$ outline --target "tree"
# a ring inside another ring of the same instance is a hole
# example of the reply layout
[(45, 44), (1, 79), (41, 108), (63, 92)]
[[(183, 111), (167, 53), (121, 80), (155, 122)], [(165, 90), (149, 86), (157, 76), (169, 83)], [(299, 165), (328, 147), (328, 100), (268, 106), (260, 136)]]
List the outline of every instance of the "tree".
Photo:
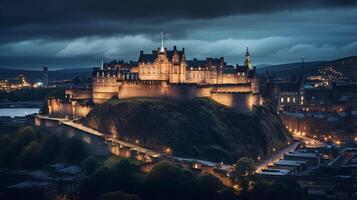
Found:
[(42, 166), (43, 162), (43, 157), (40, 144), (38, 142), (32, 141), (32, 142), (23, 148), (20, 155), (19, 154), (18, 161), (19, 165), (25, 168), (33, 169)]
[(193, 197), (197, 187), (197, 182), (196, 178), (191, 171), (177, 167), (167, 162), (160, 162), (153, 168), (148, 177), (146, 185), (148, 186), (148, 195), (153, 199), (190, 199)]
[(11, 144), (11, 139), (9, 136), (5, 135), (0, 135), (0, 166), (3, 167), (7, 167), (11, 165), (12, 163), (13, 157), (17, 155), (13, 155), (13, 153), (11, 153), (11, 151), (13, 148), (13, 146)]
[(275, 181), (258, 180), (256, 184), (250, 195), (250, 199), (256, 199), (277, 200), (283, 200), (287, 199), (292, 200), (296, 200), (305, 199), (305, 195), (304, 192), (295, 180), (290, 179), (286, 178), (280, 178)]
[(122, 190), (126, 192), (133, 193), (137, 190), (137, 186), (139, 185), (139, 181), (137, 177), (135, 177), (135, 175), (138, 171), (137, 166), (131, 163), (127, 159), (123, 159), (112, 168), (109, 172), (108, 183), (113, 189), (114, 190)]
[(83, 159), (82, 165), (85, 171), (88, 175), (91, 175), (94, 171), (100, 167), (101, 163), (95, 156), (91, 156), (87, 157), (84, 161)]
[(121, 191), (114, 191), (116, 192), (111, 192), (103, 194), (99, 199), (100, 200), (141, 200), (141, 198), (139, 196), (125, 193)]
[(15, 137), (15, 144), (18, 148), (22, 149), (21, 148), (29, 144), (30, 142), (38, 140), (37, 135), (33, 128), (29, 126), (25, 126), (25, 127), (19, 129), (16, 134)]
[(58, 136), (51, 134), (47, 136), (42, 143), (42, 149), (45, 155), (47, 161), (49, 162), (55, 159), (61, 153), (62, 147), (62, 143), (61, 139)]
[(210, 174), (207, 174), (207, 173), (199, 177), (198, 178), (198, 189), (197, 193), (199, 193), (201, 198), (204, 199), (216, 199), (216, 198), (218, 195), (218, 191), (222, 189), (223, 187), (222, 182), (216, 177)]
[(255, 175), (255, 170), (256, 170), (254, 161), (252, 159), (244, 157), (243, 157), (239, 159), (232, 173), (233, 178), (235, 182), (237, 182), (243, 191), (247, 191), (250, 187), (252, 182), (254, 181)]
[(80, 139), (73, 137), (74, 138), (70, 138), (67, 143), (65, 149), (65, 155), (66, 159), (69, 163), (76, 164), (80, 163), (86, 156), (87, 154), (85, 147), (83, 143)]

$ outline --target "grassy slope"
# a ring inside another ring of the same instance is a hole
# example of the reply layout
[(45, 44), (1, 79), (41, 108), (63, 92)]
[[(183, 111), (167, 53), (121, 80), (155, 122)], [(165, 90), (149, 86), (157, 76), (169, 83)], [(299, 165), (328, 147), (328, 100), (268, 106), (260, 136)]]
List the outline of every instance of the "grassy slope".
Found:
[(93, 128), (110, 133), (114, 124), (119, 132), (119, 137), (132, 141), (138, 139), (142, 145), (155, 150), (161, 151), (166, 147), (170, 147), (176, 156), (183, 156), (199, 158), (214, 161), (234, 162), (241, 156), (250, 156), (254, 158), (258, 155), (263, 155), (273, 148), (279, 148), (285, 145), (290, 137), (275, 114), (262, 107), (257, 108), (253, 111), (249, 113), (241, 113), (235, 112), (206, 98), (196, 98), (196, 99), (184, 101), (178, 101), (158, 99), (144, 99), (112, 100), (93, 109), (82, 122)]
[[(342, 72), (343, 74), (348, 76), (355, 80), (357, 79), (357, 56), (350, 56), (352, 57), (347, 57), (335, 60), (321, 62), (323, 61), (311, 62), (305, 63), (305, 69), (304, 67), (305, 75), (317, 75), (319, 74), (318, 70), (323, 67), (330, 66), (334, 67), (337, 71)], [(285, 64), (267, 67), (269, 71), (273, 72), (273, 73), (278, 75), (287, 77), (291, 77), (299, 72), (301, 65), (301, 63), (293, 63), (289, 64)], [(266, 68), (258, 70), (262, 73), (265, 73)]]

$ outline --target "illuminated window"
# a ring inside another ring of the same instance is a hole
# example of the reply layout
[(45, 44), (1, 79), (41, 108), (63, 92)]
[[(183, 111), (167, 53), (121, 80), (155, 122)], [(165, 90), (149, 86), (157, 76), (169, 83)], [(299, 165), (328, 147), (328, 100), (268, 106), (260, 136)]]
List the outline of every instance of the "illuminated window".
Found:
[(301, 96), (301, 101), (305, 100), (304, 99), (304, 96)]
[(281, 103), (285, 102), (284, 101), (284, 98), (282, 96), (281, 98)]
[(290, 97), (287, 97), (287, 103), (290, 103)]
[(295, 103), (296, 102), (296, 98), (294, 96), (293, 98), (293, 102)]

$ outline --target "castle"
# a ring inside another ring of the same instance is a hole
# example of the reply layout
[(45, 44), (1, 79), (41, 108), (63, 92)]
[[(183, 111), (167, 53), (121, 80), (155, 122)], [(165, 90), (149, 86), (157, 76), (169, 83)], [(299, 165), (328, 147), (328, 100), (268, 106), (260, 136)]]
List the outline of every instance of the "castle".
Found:
[(217, 102), (237, 110), (245, 111), (250, 110), (252, 106), (260, 103), (259, 87), (259, 83), (255, 68), (252, 64), (248, 48), (247, 49), (243, 66), (236, 65), (236, 66), (229, 65), (225, 62), (223, 57), (219, 58), (207, 58), (204, 60), (199, 60), (195, 58), (192, 60), (186, 60), (185, 49), (178, 50), (175, 45), (171, 51), (164, 47), (162, 42), (161, 47), (149, 53), (140, 52), (139, 58), (137, 62), (132, 61), (128, 62), (114, 60), (108, 63), (102, 63), (102, 67), (94, 67), (92, 74), (92, 89), (76, 89), (74, 88), (66, 90), (67, 102), (52, 98), (48, 100), (49, 110), (49, 115), (55, 115), (84, 116), (90, 111), (91, 107), (86, 102), (91, 101), (96, 104), (101, 104), (113, 98), (123, 99), (135, 97), (144, 97), (165, 98), (184, 99), (198, 97), (209, 97)]

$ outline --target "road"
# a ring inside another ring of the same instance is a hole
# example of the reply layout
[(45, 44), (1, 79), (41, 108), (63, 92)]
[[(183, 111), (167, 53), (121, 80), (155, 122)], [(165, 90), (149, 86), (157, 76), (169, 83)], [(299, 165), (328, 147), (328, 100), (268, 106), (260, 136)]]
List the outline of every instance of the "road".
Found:
[(323, 145), (323, 143), (315, 139), (309, 138), (305, 136), (300, 135), (296, 136), (298, 135), (294, 135), (295, 138), (301, 140), (302, 140), (303, 143), (308, 147), (322, 147)]
[(273, 163), (278, 161), (283, 158), (284, 154), (285, 154), (291, 151), (294, 151), (300, 143), (301, 142), (296, 142), (294, 143), (279, 151), (278, 151), (269, 157), (262, 161), (258, 163), (257, 162), (256, 171), (257, 173), (261, 172), (262, 169), (267, 168), (268, 165), (272, 165)]

